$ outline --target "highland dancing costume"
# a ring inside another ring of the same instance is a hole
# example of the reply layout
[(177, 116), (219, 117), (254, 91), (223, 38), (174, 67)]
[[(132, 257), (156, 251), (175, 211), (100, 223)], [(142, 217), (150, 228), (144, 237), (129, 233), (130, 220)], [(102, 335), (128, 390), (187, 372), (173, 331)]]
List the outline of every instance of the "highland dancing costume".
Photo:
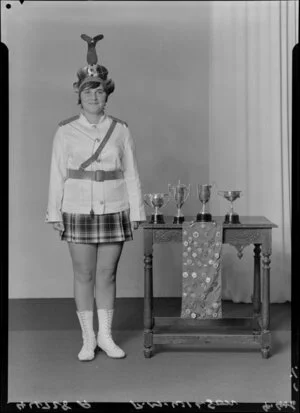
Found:
[[(61, 239), (71, 243), (96, 244), (128, 241), (132, 239), (131, 221), (142, 221), (146, 219), (137, 164), (135, 154), (135, 145), (128, 127), (125, 122), (104, 113), (96, 124), (91, 124), (82, 112), (80, 114), (61, 122), (54, 137), (51, 165), (48, 204), (46, 216), (46, 223), (63, 222), (64, 229), (60, 234)], [(98, 309), (99, 329), (97, 340), (93, 328), (93, 312), (87, 311), (77, 312), (82, 332), (83, 346), (78, 356), (80, 360), (90, 360), (94, 358), (97, 345), (101, 348), (111, 357), (122, 358), (126, 354), (113, 341), (111, 335), (111, 327), (114, 309)], [(74, 85), (77, 89), (79, 96), (87, 82), (109, 82), (107, 69), (97, 63), (96, 43), (104, 37), (100, 35), (93, 38), (82, 34), (82, 39), (88, 42), (87, 65), (77, 72), (78, 80)]]

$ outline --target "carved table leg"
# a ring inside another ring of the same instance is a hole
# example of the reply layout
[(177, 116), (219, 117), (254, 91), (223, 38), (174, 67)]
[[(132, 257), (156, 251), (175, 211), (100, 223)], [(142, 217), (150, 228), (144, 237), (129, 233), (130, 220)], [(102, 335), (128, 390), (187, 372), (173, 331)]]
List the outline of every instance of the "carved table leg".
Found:
[(153, 245), (152, 230), (144, 229), (144, 356), (149, 359), (153, 354), (153, 268), (152, 264), (153, 260)]
[(254, 244), (254, 273), (253, 294), (252, 298), (253, 306), (253, 315), (255, 322), (255, 328), (254, 333), (259, 333), (258, 324), (260, 320), (259, 321), (261, 306), (261, 264), (260, 259), (261, 245), (259, 244)]
[(262, 340), (261, 353), (263, 358), (269, 358), (271, 350), (271, 344), (269, 327), (270, 321), (270, 265), (271, 261), (269, 252), (263, 252), (263, 274), (262, 297)]

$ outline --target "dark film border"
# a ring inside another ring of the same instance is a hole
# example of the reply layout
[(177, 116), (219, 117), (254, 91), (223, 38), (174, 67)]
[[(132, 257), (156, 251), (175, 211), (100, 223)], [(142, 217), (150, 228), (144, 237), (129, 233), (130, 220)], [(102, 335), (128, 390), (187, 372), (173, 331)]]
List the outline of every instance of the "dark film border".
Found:
[[(292, 52), (292, 185), (292, 299), (291, 303), (292, 313), (292, 331), (291, 390), (294, 407), (281, 407), (277, 405), (278, 401), (263, 403), (236, 403), (232, 405), (222, 406), (207, 402), (199, 407), (193, 402), (159, 402), (155, 401), (115, 403), (89, 403), (90, 408), (85, 408), (79, 403), (66, 403), (64, 408), (63, 400), (58, 408), (49, 402), (48, 407), (45, 402), (40, 401), (40, 406), (35, 405), (34, 401), (22, 404), (21, 402), (8, 403), (8, 259), (8, 243), (9, 235), (8, 228), (9, 206), (9, 116), (9, 75), (8, 71), (9, 51), (4, 43), (0, 43), (0, 65), (1, 93), (1, 130), (2, 140), (1, 144), (3, 157), (1, 163), (2, 181), (1, 185), (6, 199), (1, 202), (3, 240), (7, 240), (1, 248), (0, 273), (0, 314), (1, 342), (0, 365), (0, 413), (21, 412), (53, 411), (96, 412), (114, 410), (124, 413), (131, 412), (180, 412), (184, 411), (191, 412), (201, 411), (206, 412), (288, 412), (292, 411), (299, 412), (299, 362), (300, 332), (298, 316), (299, 312), (299, 291), (297, 283), (297, 255), (300, 242), (299, 224), (300, 208), (300, 139), (299, 116), (300, 85), (299, 48), (300, 28), (299, 24), (298, 41)], [(24, 0), (12, 0), (6, 3), (12, 7), (17, 2), (24, 4)], [(79, 1), (92, 1), (90, 0), (75, 0)], [(299, 20), (299, 7), (298, 9), (298, 22)]]

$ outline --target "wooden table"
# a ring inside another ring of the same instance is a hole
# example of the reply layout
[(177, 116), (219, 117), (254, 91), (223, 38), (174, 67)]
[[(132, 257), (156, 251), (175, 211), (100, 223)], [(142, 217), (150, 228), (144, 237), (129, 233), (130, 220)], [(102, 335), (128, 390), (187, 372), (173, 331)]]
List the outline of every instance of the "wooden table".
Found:
[[(142, 224), (144, 236), (144, 357), (149, 358), (153, 356), (154, 344), (183, 344), (200, 343), (204, 344), (217, 343), (243, 344), (260, 348), (263, 359), (271, 356), (271, 334), (269, 330), (270, 320), (270, 270), (272, 243), (272, 228), (278, 227), (263, 216), (240, 216), (240, 224), (223, 224), (223, 243), (232, 245), (237, 249), (238, 257), (242, 257), (244, 248), (249, 245), (254, 244), (254, 276), (252, 302), (254, 307), (252, 317), (226, 318), (213, 320), (185, 319), (178, 317), (154, 317), (153, 306), (153, 245), (172, 242), (182, 243), (182, 224), (172, 224), (173, 217), (164, 216), (165, 224), (152, 224), (148, 222)], [(218, 223), (223, 223), (225, 217), (212, 217)], [(261, 254), (262, 256), (262, 289), (261, 286)], [(186, 217), (187, 222), (196, 219), (193, 217)]]

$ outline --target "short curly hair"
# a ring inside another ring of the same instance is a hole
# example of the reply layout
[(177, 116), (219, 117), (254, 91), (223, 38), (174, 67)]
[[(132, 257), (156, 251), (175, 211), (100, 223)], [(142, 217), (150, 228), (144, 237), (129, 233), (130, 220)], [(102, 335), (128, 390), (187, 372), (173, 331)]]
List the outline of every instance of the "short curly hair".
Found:
[(112, 79), (108, 79), (108, 80), (99, 80), (87, 81), (80, 89), (80, 83), (82, 82), (74, 82), (73, 86), (76, 91), (77, 91), (78, 95), (78, 102), (77, 102), (80, 106), (81, 102), (81, 98), (80, 96), (82, 91), (86, 89), (94, 89), (98, 87), (102, 84), (104, 92), (106, 93), (106, 99), (107, 101), (109, 95), (113, 92), (115, 88), (115, 84), (113, 80)]
[(88, 65), (82, 68), (77, 71), (77, 75), (78, 81), (73, 83), (74, 90), (78, 93), (79, 97), (78, 100), (78, 104), (81, 104), (80, 94), (84, 89), (91, 88), (98, 88), (101, 83), (106, 94), (106, 100), (110, 94), (114, 91), (115, 85), (112, 79), (107, 79), (108, 75), (108, 71), (106, 67), (98, 64), (94, 65)]

